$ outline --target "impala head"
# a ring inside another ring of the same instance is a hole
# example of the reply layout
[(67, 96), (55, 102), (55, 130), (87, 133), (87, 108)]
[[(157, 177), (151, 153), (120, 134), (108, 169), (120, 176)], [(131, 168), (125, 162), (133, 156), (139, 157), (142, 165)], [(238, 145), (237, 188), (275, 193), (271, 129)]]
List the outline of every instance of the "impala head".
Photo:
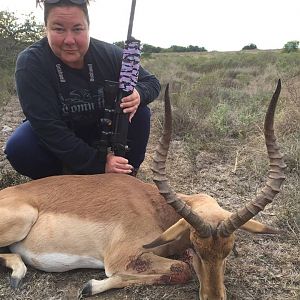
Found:
[(226, 258), (232, 250), (234, 243), (234, 235), (224, 238), (214, 235), (203, 239), (195, 230), (191, 230), (190, 237), (195, 254), (193, 258), (193, 267), (200, 283), (199, 294), (199, 299), (203, 300), (214, 299), (226, 299), (226, 291), (224, 283), (224, 277), (226, 262)]
[(266, 207), (266, 205), (271, 202), (279, 191), (284, 178), (283, 171), (285, 167), (283, 160), (283, 156), (279, 150), (274, 133), (273, 127), (275, 110), (281, 87), (281, 83), (279, 79), (276, 90), (273, 96), (266, 114), (264, 127), (265, 133), (265, 138), (270, 164), (270, 168), (267, 180), (265, 186), (253, 201), (238, 210), (234, 214), (221, 208), (214, 199), (207, 195), (201, 194), (188, 196), (175, 194), (169, 185), (165, 170), (165, 166), (171, 135), (172, 120), (171, 115), (171, 109), (168, 90), (168, 85), (165, 94), (165, 121), (163, 134), (156, 149), (152, 171), (154, 175), (154, 181), (165, 200), (183, 217), (179, 221), (167, 230), (153, 242), (143, 247), (147, 248), (156, 247), (176, 240), (189, 231), (192, 250), (192, 263), (200, 283), (199, 296), (200, 300), (217, 300), (226, 299), (226, 290), (224, 284), (224, 277), (226, 258), (234, 247), (234, 231), (238, 229), (243, 229), (253, 233), (264, 233), (271, 234), (278, 233), (278, 230), (265, 225), (251, 219)]

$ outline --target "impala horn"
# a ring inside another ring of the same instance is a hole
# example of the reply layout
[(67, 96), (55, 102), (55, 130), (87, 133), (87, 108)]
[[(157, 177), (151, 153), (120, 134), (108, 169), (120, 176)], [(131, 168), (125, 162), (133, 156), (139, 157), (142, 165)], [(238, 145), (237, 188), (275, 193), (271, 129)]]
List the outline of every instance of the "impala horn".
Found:
[(207, 223), (198, 215), (193, 211), (191, 207), (181, 200), (171, 188), (169, 184), (168, 180), (166, 176), (166, 161), (170, 143), (172, 131), (172, 116), (170, 100), (169, 93), (169, 83), (165, 90), (165, 117), (164, 124), (163, 133), (156, 148), (153, 160), (152, 173), (153, 171), (153, 179), (161, 195), (165, 198), (166, 202), (174, 208), (178, 214), (184, 218), (198, 233), (202, 238), (208, 237), (212, 235), (212, 230), (211, 226)]
[(217, 229), (219, 235), (225, 237), (230, 235), (235, 231), (265, 208), (267, 204), (272, 202), (276, 194), (280, 192), (281, 186), (285, 178), (284, 171), (286, 167), (283, 158), (283, 154), (281, 154), (280, 149), (276, 142), (276, 138), (274, 132), (274, 116), (277, 103), (281, 89), (281, 82), (279, 78), (276, 90), (272, 98), (267, 111), (264, 124), (264, 133), (268, 156), (270, 163), (270, 167), (266, 183), (261, 191), (254, 200), (243, 207), (230, 216), (230, 217), (222, 222)]

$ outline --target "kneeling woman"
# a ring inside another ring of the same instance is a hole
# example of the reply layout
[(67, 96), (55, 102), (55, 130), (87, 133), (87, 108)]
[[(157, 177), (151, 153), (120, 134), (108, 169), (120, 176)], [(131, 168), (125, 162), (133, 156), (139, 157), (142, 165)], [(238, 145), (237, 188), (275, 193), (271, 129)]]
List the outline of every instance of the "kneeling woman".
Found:
[(129, 114), (128, 145), (130, 149), (126, 158), (118, 156), (102, 147), (95, 147), (101, 131), (101, 122), (99, 122), (104, 110), (104, 93), (103, 89), (106, 81), (118, 81), (122, 62), (122, 48), (89, 37), (89, 31), (88, 0), (36, 0), (44, 4), (44, 19), (47, 36), (20, 53), (17, 60), (15, 77), (18, 95), (26, 120), (12, 135), (7, 142), (5, 152), (12, 166), (20, 173), (34, 179), (55, 175), (63, 174), (65, 168), (73, 174), (93, 174), (109, 172), (128, 174), (135, 174), (144, 159), (150, 130), (150, 111), (147, 105), (157, 97), (160, 91), (160, 85), (156, 77), (140, 67), (138, 82), (132, 94), (123, 98), (121, 106), (124, 112)]

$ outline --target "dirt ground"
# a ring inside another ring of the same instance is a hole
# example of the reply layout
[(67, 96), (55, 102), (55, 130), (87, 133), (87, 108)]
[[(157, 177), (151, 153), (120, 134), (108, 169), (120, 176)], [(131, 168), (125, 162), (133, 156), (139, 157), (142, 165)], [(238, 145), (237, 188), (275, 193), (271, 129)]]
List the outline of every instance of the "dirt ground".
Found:
[[(228, 299), (245, 300), (300, 300), (300, 282), (299, 239), (292, 230), (288, 228), (284, 234), (277, 236), (254, 235), (240, 231), (237, 234), (236, 247), (238, 255), (232, 253), (229, 257), (225, 277), (225, 284), (227, 288)], [(257, 187), (262, 182), (255, 182), (246, 175), (247, 170), (241, 166), (236, 172), (232, 172), (234, 165), (234, 153), (232, 159), (222, 160), (216, 155), (204, 151), (200, 152), (194, 164), (190, 164), (181, 141), (174, 140), (172, 143), (168, 163), (170, 181), (177, 191), (188, 193), (206, 192), (217, 199), (221, 205), (229, 210), (234, 210), (254, 197)], [(20, 289), (14, 292), (9, 285), (9, 270), (0, 267), (0, 299), (10, 300), (23, 299), (32, 299), (36, 300), (49, 299), (76, 299), (79, 291), (88, 280), (105, 278), (104, 272), (96, 270), (79, 270), (63, 273), (46, 273), (28, 268), (28, 272)], [(123, 289), (110, 291), (93, 297), (90, 299), (109, 299), (152, 300), (163, 299), (180, 300), (187, 299), (191, 300), (198, 299), (198, 283), (196, 279), (185, 285), (163, 286), (134, 286)], [(3, 147), (7, 138), (22, 119), (22, 114), (17, 101), (14, 97), (3, 110), (1, 114), (0, 129), (0, 173), (13, 172), (3, 154)], [(158, 132), (154, 110), (154, 126), (146, 159), (138, 177), (146, 181), (151, 181), (150, 163)], [(264, 212), (259, 215), (258, 220), (275, 225), (278, 221), (276, 210), (284, 201), (284, 191)], [(288, 188), (288, 180), (284, 188)]]

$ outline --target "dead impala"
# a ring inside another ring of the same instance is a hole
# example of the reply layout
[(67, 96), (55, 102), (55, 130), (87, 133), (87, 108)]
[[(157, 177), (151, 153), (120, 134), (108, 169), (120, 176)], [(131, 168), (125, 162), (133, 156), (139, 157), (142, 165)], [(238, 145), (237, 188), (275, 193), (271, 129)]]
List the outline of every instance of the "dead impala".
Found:
[(283, 170), (285, 166), (274, 136), (273, 125), (274, 113), (281, 86), (279, 81), (266, 115), (265, 124), (265, 136), (270, 164), (270, 170), (266, 184), (256, 199), (234, 213), (222, 209), (215, 200), (206, 194), (186, 195), (174, 193), (169, 186), (165, 172), (166, 158), (171, 136), (171, 109), (167, 87), (165, 97), (165, 120), (164, 131), (155, 153), (153, 170), (156, 187), (141, 181), (131, 176), (114, 174), (90, 175), (70, 175), (50, 177), (3, 189), (0, 193), (0, 247), (9, 247), (11, 253), (0, 254), (0, 264), (12, 269), (11, 286), (16, 289), (26, 272), (26, 264), (38, 269), (51, 272), (61, 272), (78, 268), (105, 268), (107, 278), (103, 280), (90, 280), (82, 290), (82, 295), (88, 296), (103, 292), (113, 288), (120, 288), (133, 284), (174, 284), (187, 282), (192, 276), (189, 266), (186, 262), (165, 258), (188, 249), (190, 260), (201, 284), (198, 297), (205, 300), (226, 299), (224, 280), (225, 261), (234, 244), (234, 231), (240, 228), (255, 233), (276, 233), (277, 230), (252, 220), (277, 194), (284, 179)]

